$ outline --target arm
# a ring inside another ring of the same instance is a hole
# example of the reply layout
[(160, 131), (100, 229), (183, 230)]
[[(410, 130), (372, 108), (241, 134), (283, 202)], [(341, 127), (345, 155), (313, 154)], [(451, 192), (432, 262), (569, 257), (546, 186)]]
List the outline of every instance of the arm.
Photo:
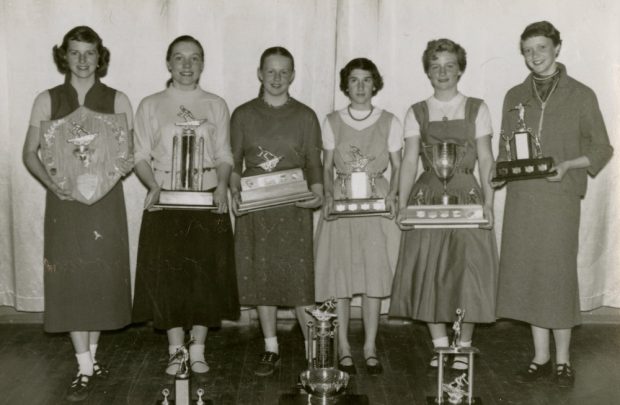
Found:
[(494, 191), (490, 183), (490, 179), (492, 175), (491, 171), (492, 171), (494, 164), (491, 145), (491, 134), (476, 139), (476, 147), (478, 159), (479, 178), (480, 179), (484, 202), (483, 207), (485, 216), (489, 222), (488, 225), (484, 226), (485, 229), (492, 229), (494, 222), (494, 213), (493, 209), (494, 197)]
[(239, 216), (240, 214), (238, 208), (241, 201), (240, 195), (241, 187), (240, 181), (243, 167), (243, 129), (239, 109), (233, 113), (230, 122), (230, 134), (231, 148), (233, 160), (233, 164), (230, 175), (229, 184), (232, 202), (232, 210), (235, 216)]
[(215, 123), (217, 129), (215, 134), (216, 140), (214, 155), (214, 160), (216, 165), (217, 181), (217, 185), (214, 194), (214, 202), (218, 208), (216, 212), (220, 214), (228, 212), (228, 183), (234, 162), (231, 147), (229, 126), (230, 120), (228, 109), (224, 101), (222, 99), (220, 112)]
[(305, 161), (305, 167), (308, 178), (307, 180), (310, 185), (310, 189), (315, 195), (313, 199), (297, 203), (296, 206), (303, 208), (310, 208), (312, 209), (321, 207), (323, 200), (323, 167), (321, 161), (322, 142), (321, 141), (321, 129), (317, 118), (313, 111), (308, 116), (309, 121), (305, 127), (304, 135)]
[(134, 158), (136, 162), (134, 168), (135, 173), (148, 190), (143, 209), (150, 210), (155, 203), (159, 200), (159, 196), (161, 189), (160, 185), (156, 182), (150, 163), (153, 140), (152, 131), (145, 101), (139, 105), (136, 115), (134, 124), (135, 128), (133, 133), (134, 137)]
[(45, 169), (38, 155), (38, 150), (40, 146), (39, 130), (40, 129), (31, 125), (28, 130), (22, 153), (22, 158), (25, 165), (30, 172), (39, 181), (49, 190), (58, 196), (62, 200), (72, 200), (71, 195), (71, 190), (61, 188), (55, 184)]
[(161, 189), (159, 185), (156, 181), (151, 167), (146, 160), (139, 160), (134, 167), (134, 171), (143, 184), (147, 187), (148, 191), (144, 204), (144, 209), (150, 210), (155, 203), (159, 200), (159, 196)]
[(405, 230), (412, 229), (412, 227), (403, 226), (399, 223), (403, 215), (417, 175), (417, 171), (420, 148), (420, 137), (418, 136), (405, 138), (405, 153), (402, 161), (399, 178), (399, 189), (400, 197), (398, 201), (399, 213), (398, 211), (397, 222), (402, 229)]
[(327, 220), (334, 219), (330, 217), (333, 200), (333, 175), (334, 177), (333, 165), (334, 149), (330, 150), (324, 149), (323, 156), (323, 177), (324, 187), (325, 203), (323, 207), (323, 218)]
[(395, 217), (398, 211), (398, 207), (397, 203), (399, 186), (399, 180), (401, 168), (401, 163), (402, 159), (401, 157), (402, 151), (398, 150), (397, 152), (390, 152), (391, 175), (390, 178), (390, 186), (388, 194), (386, 197), (386, 206), (390, 212), (391, 218)]

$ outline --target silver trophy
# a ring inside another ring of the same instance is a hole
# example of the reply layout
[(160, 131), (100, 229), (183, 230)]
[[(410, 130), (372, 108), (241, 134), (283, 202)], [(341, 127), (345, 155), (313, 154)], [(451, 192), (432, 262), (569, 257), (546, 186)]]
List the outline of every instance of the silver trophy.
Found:
[(168, 209), (213, 209), (217, 208), (213, 202), (213, 193), (203, 190), (203, 177), (205, 169), (203, 165), (205, 154), (206, 135), (202, 136), (197, 135), (196, 129), (205, 123), (207, 119), (196, 119), (188, 109), (181, 105), (179, 116), (185, 120), (174, 125), (182, 128), (181, 134), (173, 136), (172, 153), (172, 161), (170, 175), (171, 186), (169, 190), (161, 190), (158, 203), (154, 207)]
[(332, 298), (321, 305), (307, 310), (316, 320), (307, 323), (309, 342), (307, 351), (308, 369), (302, 372), (299, 377), (301, 384), (309, 395), (308, 404), (327, 404), (332, 399), (344, 393), (346, 389), (349, 379), (348, 373), (341, 371), (337, 368), (338, 362), (338, 323), (335, 319), (336, 299)]
[[(427, 397), (427, 404), (442, 404), (446, 403), (455, 404), (474, 404), (478, 405), (482, 404), (481, 398), (473, 396), (474, 382), (474, 355), (480, 352), (478, 349), (473, 347), (464, 347), (460, 346), (460, 337), (462, 324), (465, 316), (465, 309), (458, 308), (456, 311), (457, 319), (453, 324), (452, 328), (454, 332), (452, 342), (449, 347), (436, 347), (435, 352), (438, 356), (437, 391), (435, 397)], [(468, 366), (467, 373), (462, 373), (448, 383), (444, 383), (444, 360), (446, 355), (468, 355)]]
[(465, 155), (466, 149), (466, 145), (460, 145), (456, 143), (446, 142), (442, 142), (430, 145), (423, 145), (423, 152), (430, 163), (436, 175), (443, 182), (443, 194), (434, 201), (435, 204), (449, 205), (458, 203), (458, 198), (447, 193), (447, 185), (453, 176), (461, 161)]

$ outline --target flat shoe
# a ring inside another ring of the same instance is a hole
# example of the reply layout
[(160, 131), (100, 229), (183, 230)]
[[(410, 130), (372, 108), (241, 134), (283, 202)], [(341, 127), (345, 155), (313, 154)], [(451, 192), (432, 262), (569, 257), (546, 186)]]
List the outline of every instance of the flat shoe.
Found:
[(520, 383), (529, 383), (533, 382), (549, 377), (552, 372), (552, 367), (550, 359), (549, 361), (542, 365), (534, 362), (530, 363), (527, 369), (517, 374), (517, 378), (516, 381)]
[[(371, 375), (377, 375), (382, 373), (383, 372), (383, 368), (377, 357), (373, 356), (372, 356), (365, 358), (366, 362), (366, 369), (368, 374)], [(368, 364), (369, 359), (370, 360), (376, 360), (376, 363), (373, 365)]]
[[(191, 363), (191, 369), (194, 374), (206, 374), (209, 370), (210, 369), (208, 365), (205, 361), (198, 360)], [(206, 370), (203, 369), (207, 368), (206, 369)]]
[(574, 384), (575, 376), (575, 372), (573, 368), (568, 364), (564, 363), (565, 364), (557, 364), (556, 369), (555, 381), (559, 387), (566, 388), (571, 388)]
[(253, 373), (258, 376), (268, 376), (273, 374), (275, 370), (278, 366), (280, 362), (280, 356), (274, 352), (266, 351), (262, 353), (258, 364)]
[(468, 356), (464, 356), (459, 355), (455, 356), (452, 363), (451, 368), (455, 370), (468, 370), (469, 366), (469, 360)]
[(90, 376), (79, 374), (72, 382), (71, 386), (70, 386), (66, 396), (66, 399), (71, 402), (77, 402), (84, 401), (88, 397), (90, 389), (90, 381), (93, 376)]
[(109, 370), (105, 366), (100, 363), (96, 362), (94, 362), (93, 367), (93, 377), (104, 379), (107, 379), (109, 376)]
[(349, 355), (345, 355), (347, 356), (342, 356), (339, 360), (338, 369), (347, 373), (350, 375), (355, 375), (356, 373), (356, 368), (354, 364), (353, 363), (349, 365), (342, 364), (343, 360), (349, 359), (353, 361), (352, 357)]

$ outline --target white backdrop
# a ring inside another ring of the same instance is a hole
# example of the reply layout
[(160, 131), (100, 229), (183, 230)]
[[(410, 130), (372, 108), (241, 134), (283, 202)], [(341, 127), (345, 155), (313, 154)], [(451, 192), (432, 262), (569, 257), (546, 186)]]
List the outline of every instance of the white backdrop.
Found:
[[(127, 93), (135, 109), (142, 98), (163, 88), (168, 76), (164, 61), (167, 44), (178, 35), (191, 34), (201, 41), (206, 51), (206, 67), (200, 85), (225, 98), (231, 110), (256, 95), (259, 87), (255, 72), (261, 52), (269, 46), (284, 45), (295, 55), (297, 75), (291, 91), (293, 96), (312, 107), (321, 120), (331, 110), (345, 106), (347, 100), (338, 89), (338, 72), (350, 58), (364, 56), (375, 60), (386, 83), (374, 103), (393, 112), (402, 119), (409, 105), (429, 96), (432, 91), (421, 66), (421, 55), (428, 40), (446, 36), (462, 44), (468, 53), (468, 66), (459, 86), (464, 94), (484, 98), (490, 107), (494, 128), (498, 129), (504, 92), (525, 78), (527, 71), (518, 50), (518, 38), (526, 24), (547, 18), (561, 31), (564, 43), (559, 60), (566, 64), (569, 74), (592, 88), (597, 93), (613, 146), (620, 151), (620, 26), (620, 4), (614, 0), (525, 0), (500, 2), (493, 0), (227, 0), (4, 0), (0, 0), (0, 201), (0, 303), (24, 311), (42, 311), (42, 241), (44, 191), (21, 163), (21, 151), (34, 96), (64, 80), (52, 64), (51, 49), (72, 26), (88, 25), (96, 29), (113, 55), (105, 83)], [(616, 202), (620, 164), (617, 156), (591, 183), (582, 207), (579, 261), (582, 310), (589, 310), (602, 305), (620, 307), (620, 254), (612, 247), (620, 245), (616, 230), (620, 225), (620, 217)], [(124, 182), (128, 215), (133, 273), (143, 199), (146, 192), (134, 175)], [(496, 233), (500, 235), (504, 196), (503, 190), (496, 197)]]

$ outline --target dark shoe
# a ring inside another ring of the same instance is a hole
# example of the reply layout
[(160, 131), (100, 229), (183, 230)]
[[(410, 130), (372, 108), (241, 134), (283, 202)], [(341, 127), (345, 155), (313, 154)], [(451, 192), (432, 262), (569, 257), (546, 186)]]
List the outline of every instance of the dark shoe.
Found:
[(90, 383), (91, 377), (86, 375), (79, 374), (73, 381), (66, 395), (66, 399), (71, 402), (78, 402), (87, 399), (90, 389)]
[(109, 375), (109, 370), (105, 366), (100, 363), (96, 362), (94, 362), (93, 366), (93, 370), (94, 372), (93, 377), (104, 379), (107, 379)]
[[(366, 358), (366, 369), (368, 374), (371, 375), (377, 375), (382, 373), (383, 372), (383, 368), (377, 357), (373, 356), (369, 356), (371, 357)], [(369, 360), (376, 360), (376, 364), (368, 364)]]
[(276, 353), (268, 351), (264, 351), (266, 352), (262, 353), (258, 365), (254, 371), (254, 374), (258, 376), (267, 376), (272, 375), (275, 369), (279, 364), (280, 360), (280, 356)]
[(575, 378), (575, 372), (569, 364), (563, 363), (565, 364), (558, 364), (556, 369), (556, 373), (555, 380), (558, 386), (564, 388), (568, 388), (573, 387)]
[(349, 359), (353, 361), (352, 357), (349, 355), (345, 355), (347, 356), (342, 356), (339, 360), (338, 369), (347, 373), (350, 375), (355, 375), (356, 373), (356, 368), (354, 364), (346, 365), (342, 364), (343, 360)]
[(546, 378), (551, 374), (552, 370), (552, 365), (550, 360), (545, 363), (546, 364), (540, 365), (532, 361), (526, 370), (517, 374), (517, 382), (524, 383), (528, 383), (537, 381)]

